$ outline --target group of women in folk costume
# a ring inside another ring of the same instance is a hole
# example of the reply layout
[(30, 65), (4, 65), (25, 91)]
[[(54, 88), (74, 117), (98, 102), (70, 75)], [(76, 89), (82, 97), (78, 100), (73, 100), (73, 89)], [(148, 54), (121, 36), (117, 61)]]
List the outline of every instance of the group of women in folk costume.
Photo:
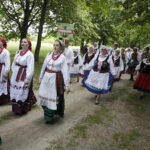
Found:
[[(12, 70), (12, 74), (9, 85), (9, 78), (8, 74), (10, 70), (10, 54), (6, 48), (7, 44), (5, 39), (0, 38), (0, 104), (7, 102), (11, 100), (12, 104), (12, 111), (17, 114), (21, 115), (27, 113), (36, 102), (37, 101), (32, 89), (33, 84), (34, 62), (34, 57), (31, 48), (31, 42), (25, 38), (21, 40), (21, 50), (17, 51), (14, 58), (11, 69)], [(66, 58), (63, 54), (65, 47), (64, 43), (60, 40), (56, 40), (54, 44), (54, 50), (52, 53), (48, 53), (43, 64), (40, 76), (40, 82), (41, 82), (39, 90), (39, 99), (44, 111), (44, 116), (46, 121), (48, 122), (52, 121), (55, 114), (59, 114), (62, 118), (64, 115), (64, 109), (65, 105), (64, 100), (64, 90), (69, 91), (69, 74), (68, 63)]]
[[(82, 60), (77, 51), (74, 51), (74, 55), (72, 59), (72, 51), (68, 47), (68, 41), (65, 46), (61, 40), (56, 40), (54, 43), (54, 52), (48, 53), (45, 59), (41, 70), (40, 77), (39, 99), (44, 111), (44, 117), (47, 122), (51, 122), (56, 114), (62, 117), (64, 116), (65, 101), (64, 98), (64, 90), (69, 91), (70, 74), (74, 74), (77, 75), (82, 65), (83, 73), (83, 85), (91, 92), (96, 94), (95, 104), (99, 104), (101, 95), (109, 92), (115, 80), (119, 80), (121, 72), (125, 70), (125, 63), (127, 66), (127, 70), (126, 72), (131, 74), (131, 80), (136, 69), (139, 73), (138, 76), (134, 84), (134, 88), (142, 91), (143, 92), (150, 92), (149, 82), (150, 84), (149, 77), (150, 54), (149, 50), (143, 53), (143, 60), (139, 63), (138, 57), (137, 48), (133, 48), (133, 52), (129, 51), (125, 53), (124, 48), (121, 52), (117, 49), (114, 49), (109, 52), (107, 47), (103, 46), (95, 51), (94, 47), (92, 46), (89, 47), (87, 53), (83, 56)], [(31, 42), (25, 38), (21, 42), (21, 50), (17, 51), (14, 58), (11, 69), (12, 69), (12, 75), (9, 81), (10, 61), (10, 55), (7, 49), (6, 50), (7, 45), (6, 40), (0, 37), (0, 104), (7, 102), (11, 99), (12, 105), (12, 111), (17, 114), (22, 114), (27, 113), (36, 102), (36, 98), (33, 92), (32, 87), (33, 83), (34, 61), (34, 57), (31, 50)], [(129, 55), (128, 59), (125, 58)]]

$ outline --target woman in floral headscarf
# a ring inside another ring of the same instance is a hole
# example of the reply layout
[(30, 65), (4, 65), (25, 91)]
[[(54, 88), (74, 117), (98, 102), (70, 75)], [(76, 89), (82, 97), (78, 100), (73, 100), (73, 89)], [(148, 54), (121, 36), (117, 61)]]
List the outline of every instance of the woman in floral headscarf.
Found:
[(22, 114), (26, 113), (31, 109), (32, 105), (36, 103), (36, 99), (32, 90), (32, 81), (34, 69), (34, 57), (31, 51), (31, 42), (25, 38), (21, 40), (21, 47), (22, 49), (17, 52), (14, 59), (12, 66), (12, 72), (10, 92), (10, 97), (12, 101), (12, 111), (17, 114)]
[(10, 70), (10, 54), (6, 48), (7, 48), (7, 43), (5, 39), (1, 37), (0, 38), (0, 104), (4, 104), (8, 102), (9, 102), (10, 98), (9, 97), (9, 87), (10, 87), (8, 74)]

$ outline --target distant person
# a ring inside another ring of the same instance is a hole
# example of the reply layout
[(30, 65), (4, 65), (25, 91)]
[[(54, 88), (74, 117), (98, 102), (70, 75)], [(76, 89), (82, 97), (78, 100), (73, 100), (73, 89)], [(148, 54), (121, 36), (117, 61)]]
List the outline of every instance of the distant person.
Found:
[(93, 42), (95, 43), (93, 44), (95, 53), (98, 53), (99, 51), (98, 43), (97, 42)]
[(7, 48), (7, 44), (6, 40), (2, 37), (0, 37), (0, 105), (3, 104), (5, 104), (9, 102), (10, 100), (9, 90), (10, 88), (9, 78), (10, 64), (10, 54), (8, 50), (5, 48)]
[(142, 60), (146, 58), (147, 58), (148, 55), (150, 51), (150, 47), (146, 47), (145, 46), (144, 51), (141, 57)]
[(131, 56), (133, 52), (133, 51), (130, 47), (126, 49), (125, 54), (126, 63), (128, 63), (128, 62), (131, 58)]
[(119, 44), (118, 43), (114, 43), (113, 46), (113, 48), (109, 51), (109, 55), (113, 55), (116, 49), (117, 50), (119, 48)]
[(31, 41), (25, 38), (23, 38), (21, 42), (21, 50), (17, 51), (16, 56), (15, 54), (14, 60), (12, 64), (12, 70), (11, 83), (10, 92), (10, 96), (12, 103), (12, 111), (17, 114), (20, 115), (24, 114), (31, 110), (32, 107), (36, 102), (37, 101), (32, 89), (32, 84), (33, 86), (32, 80), (33, 82), (34, 64), (34, 56), (32, 52), (31, 45)]
[(133, 53), (132, 53), (130, 58), (129, 59), (127, 63), (127, 68), (126, 73), (130, 75), (130, 79), (131, 81), (135, 80), (133, 79), (136, 66), (139, 64), (138, 57), (138, 52), (136, 47), (134, 48), (133, 49)]
[(64, 91), (69, 92), (69, 78), (68, 67), (66, 58), (63, 54), (64, 49), (64, 45), (62, 41), (58, 40), (57, 39), (54, 43), (53, 48), (54, 48), (53, 52), (47, 54), (47, 55), (45, 58), (41, 71), (39, 80), (40, 80), (39, 97), (40, 103), (43, 108), (44, 112), (44, 118), (46, 122), (47, 123), (51, 123), (54, 119), (54, 117), (56, 114), (60, 116), (60, 117), (64, 117), (65, 102), (64, 97)]
[[(66, 58), (68, 69), (68, 73), (70, 72), (70, 68), (74, 60), (74, 56), (73, 51), (69, 46), (69, 40), (68, 39), (64, 39), (65, 48), (64, 51), (64, 55)], [(68, 74), (68, 75), (69, 75), (70, 74)], [(70, 78), (69, 79), (70, 81)]]
[(124, 69), (122, 73), (125, 73), (126, 63), (126, 53), (125, 55), (126, 51), (125, 53), (125, 48), (122, 48), (121, 51), (121, 57), (123, 61), (123, 63)]
[(70, 68), (70, 74), (71, 78), (74, 77), (78, 78), (77, 79), (77, 82), (79, 82), (79, 71), (81, 68), (83, 64), (82, 59), (82, 58), (79, 54), (79, 50), (75, 50), (73, 51), (74, 53), (74, 60)]
[(120, 50), (118, 49), (116, 50), (115, 50), (114, 54), (111, 56), (110, 57), (112, 60), (113, 69), (112, 69), (114, 80), (112, 81), (119, 81), (120, 79), (120, 75), (123, 70), (124, 70), (124, 66), (122, 58), (120, 54)]

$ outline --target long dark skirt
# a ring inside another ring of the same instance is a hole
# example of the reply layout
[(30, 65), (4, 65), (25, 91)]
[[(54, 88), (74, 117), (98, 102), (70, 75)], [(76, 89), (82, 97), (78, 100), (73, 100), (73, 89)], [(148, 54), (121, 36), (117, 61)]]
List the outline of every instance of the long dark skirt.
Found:
[(8, 93), (9, 94), (5, 95), (4, 94), (0, 96), (0, 105), (6, 104), (10, 102), (10, 80), (8, 78), (8, 85), (7, 89)]
[(53, 110), (49, 109), (45, 106), (43, 106), (44, 113), (44, 117), (45, 121), (49, 122), (53, 120), (55, 115), (59, 115), (60, 117), (64, 117), (65, 104), (64, 95), (65, 94), (63, 94), (59, 96), (57, 107), (57, 110)]
[(8, 93), (8, 95), (4, 95), (4, 94), (0, 96), (0, 105), (6, 104), (10, 102), (10, 97)]
[(13, 101), (12, 99), (12, 112), (17, 113), (15, 114), (21, 115), (26, 113), (31, 110), (32, 106), (37, 102), (37, 100), (32, 89), (33, 84), (31, 82), (31, 85), (29, 89), (29, 92), (27, 100), (24, 102), (20, 101), (16, 102), (15, 98)]

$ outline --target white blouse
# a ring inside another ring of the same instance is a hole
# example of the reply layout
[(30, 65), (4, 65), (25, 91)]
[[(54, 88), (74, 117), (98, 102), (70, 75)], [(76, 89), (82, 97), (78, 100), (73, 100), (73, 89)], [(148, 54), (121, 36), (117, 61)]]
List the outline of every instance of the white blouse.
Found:
[(46, 68), (53, 71), (61, 71), (63, 75), (64, 81), (65, 86), (68, 87), (69, 85), (69, 77), (68, 68), (65, 56), (62, 54), (60, 55), (58, 59), (54, 60), (52, 58), (52, 54), (54, 53), (48, 53), (44, 61), (41, 71), (39, 80), (42, 80), (43, 77), (45, 72)]
[(5, 75), (7, 75), (9, 73), (10, 69), (10, 54), (8, 50), (4, 48), (1, 54), (0, 55), (0, 63), (4, 63), (5, 64), (4, 67), (2, 74)]
[(73, 51), (71, 48), (67, 47), (66, 49), (65, 47), (64, 54), (66, 58), (67, 64), (72, 64), (74, 60), (74, 56)]
[(28, 50), (22, 57), (20, 54), (21, 50), (17, 52), (14, 59), (12, 66), (12, 72), (15, 72), (16, 70), (16, 66), (17, 68), (19, 67), (15, 64), (23, 65), (21, 66), (27, 66), (26, 71), (26, 80), (31, 80), (32, 77), (34, 72), (34, 57), (32, 52)]

